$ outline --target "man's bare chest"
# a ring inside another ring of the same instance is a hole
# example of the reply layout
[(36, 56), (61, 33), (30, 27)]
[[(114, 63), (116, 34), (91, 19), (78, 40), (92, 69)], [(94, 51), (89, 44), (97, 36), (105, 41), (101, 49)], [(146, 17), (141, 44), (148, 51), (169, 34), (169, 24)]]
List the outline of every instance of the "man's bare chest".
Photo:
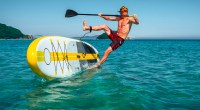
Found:
[(122, 27), (129, 25), (129, 21), (126, 17), (126, 19), (123, 19), (119, 20), (119, 26)]

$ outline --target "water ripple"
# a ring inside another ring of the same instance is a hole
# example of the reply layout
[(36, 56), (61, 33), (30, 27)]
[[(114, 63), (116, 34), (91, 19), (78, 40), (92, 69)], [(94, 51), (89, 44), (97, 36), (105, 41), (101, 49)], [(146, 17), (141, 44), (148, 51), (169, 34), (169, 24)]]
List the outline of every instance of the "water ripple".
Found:
[[(0, 93), (4, 95), (0, 95), (0, 108), (5, 109), (127, 109), (134, 110), (132, 109), (142, 110), (177, 109), (198, 109), (200, 104), (200, 69), (199, 71), (200, 63), (200, 41), (158, 41), (154, 40), (150, 41), (126, 41), (119, 49), (112, 53), (102, 67), (103, 68), (86, 71), (68, 79), (45, 80), (35, 75), (28, 66), (26, 60), (26, 50), (31, 41), (18, 41), (8, 40), (6, 41), (0, 41), (0, 61), (0, 78)], [(111, 41), (107, 40), (103, 40), (101, 41), (87, 41), (96, 47), (99, 51), (101, 57)]]

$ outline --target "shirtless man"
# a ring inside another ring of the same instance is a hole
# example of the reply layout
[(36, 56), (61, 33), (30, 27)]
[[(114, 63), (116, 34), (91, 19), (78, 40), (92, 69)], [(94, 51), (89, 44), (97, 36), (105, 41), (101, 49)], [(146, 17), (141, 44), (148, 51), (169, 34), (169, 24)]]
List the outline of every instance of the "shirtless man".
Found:
[(132, 24), (139, 24), (139, 22), (137, 18), (137, 16), (135, 13), (132, 17), (128, 16), (128, 8), (124, 6), (123, 5), (120, 9), (120, 16), (113, 17), (107, 16), (102, 16), (102, 13), (99, 13), (98, 15), (106, 20), (114, 21), (118, 21), (118, 27), (117, 32), (114, 32), (106, 25), (105, 24), (97, 26), (88, 26), (86, 23), (86, 21), (83, 22), (83, 31), (88, 30), (92, 31), (93, 30), (95, 31), (104, 30), (106, 34), (107, 34), (109, 38), (112, 42), (105, 52), (104, 51), (104, 55), (100, 61), (93, 67), (91, 68), (95, 68), (98, 67), (103, 64), (106, 60), (108, 56), (111, 52), (115, 50), (124, 43), (124, 41), (129, 33), (132, 26)]

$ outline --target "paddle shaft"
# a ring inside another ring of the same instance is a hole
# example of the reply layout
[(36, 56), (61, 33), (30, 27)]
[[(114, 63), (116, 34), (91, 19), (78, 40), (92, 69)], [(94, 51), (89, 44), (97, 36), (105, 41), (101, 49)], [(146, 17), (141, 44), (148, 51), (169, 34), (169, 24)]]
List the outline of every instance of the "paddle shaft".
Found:
[[(82, 15), (93, 16), (98, 16), (98, 14), (76, 14), (78, 15)], [(120, 16), (118, 15), (112, 15), (106, 14), (102, 14), (102, 16)]]

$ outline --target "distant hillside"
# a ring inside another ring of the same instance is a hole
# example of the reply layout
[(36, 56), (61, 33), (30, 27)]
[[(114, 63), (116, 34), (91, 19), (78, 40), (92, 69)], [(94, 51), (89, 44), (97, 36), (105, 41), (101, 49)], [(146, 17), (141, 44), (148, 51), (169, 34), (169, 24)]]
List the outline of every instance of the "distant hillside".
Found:
[(83, 36), (76, 39), (89, 40), (95, 40), (97, 36), (98, 35), (93, 35), (95, 36)]
[(106, 33), (102, 33), (104, 34), (99, 35), (96, 39), (109, 39)]
[(0, 22), (0, 39), (25, 39), (28, 37), (26, 36), (19, 30), (13, 27), (5, 25), (6, 24), (1, 24)]

